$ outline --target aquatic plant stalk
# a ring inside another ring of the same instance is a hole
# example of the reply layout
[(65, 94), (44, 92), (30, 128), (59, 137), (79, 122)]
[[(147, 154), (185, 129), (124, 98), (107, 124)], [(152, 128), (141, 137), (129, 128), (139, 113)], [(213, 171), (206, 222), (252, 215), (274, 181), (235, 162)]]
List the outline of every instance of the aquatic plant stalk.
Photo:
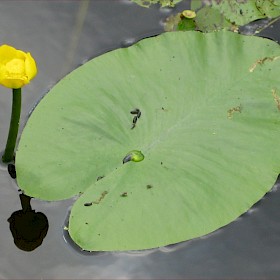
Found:
[(13, 89), (13, 95), (12, 108), (10, 124), (9, 132), (5, 150), (4, 154), (2, 157), (2, 161), (5, 162), (9, 162), (13, 160), (15, 147), (16, 143), (19, 125), (21, 110), (21, 88), (17, 88), (19, 89)]

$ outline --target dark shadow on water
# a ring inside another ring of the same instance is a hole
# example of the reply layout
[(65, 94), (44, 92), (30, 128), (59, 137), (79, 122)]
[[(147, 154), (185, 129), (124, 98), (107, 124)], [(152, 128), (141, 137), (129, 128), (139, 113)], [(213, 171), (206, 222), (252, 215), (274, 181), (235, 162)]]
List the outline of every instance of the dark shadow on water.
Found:
[(33, 251), (42, 244), (43, 240), (47, 234), (49, 226), (47, 217), (43, 213), (32, 210), (30, 203), (31, 198), (23, 194), (19, 195), (22, 207), (22, 210), (19, 210), (12, 213), (11, 217), (7, 220), (10, 224), (10, 230), (14, 239), (14, 243), (20, 250), (27, 251)]
[(16, 174), (15, 165), (13, 164), (8, 164), (7, 168), (8, 170), (8, 172), (12, 179), (15, 179), (16, 178)]

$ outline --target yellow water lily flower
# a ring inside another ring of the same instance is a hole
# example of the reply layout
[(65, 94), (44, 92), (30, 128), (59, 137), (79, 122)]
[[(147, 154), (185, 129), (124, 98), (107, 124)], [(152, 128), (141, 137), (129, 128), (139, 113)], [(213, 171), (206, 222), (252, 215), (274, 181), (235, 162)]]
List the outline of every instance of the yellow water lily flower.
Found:
[(181, 15), (186, 18), (191, 19), (195, 18), (196, 16), (196, 15), (195, 11), (189, 10), (184, 10)]
[(37, 72), (36, 62), (35, 61), (29, 52), (27, 53), (7, 45), (2, 45), (0, 48), (0, 84), (6, 87), (16, 89), (20, 88), (29, 83), (31, 79), (32, 79), (36, 76)]

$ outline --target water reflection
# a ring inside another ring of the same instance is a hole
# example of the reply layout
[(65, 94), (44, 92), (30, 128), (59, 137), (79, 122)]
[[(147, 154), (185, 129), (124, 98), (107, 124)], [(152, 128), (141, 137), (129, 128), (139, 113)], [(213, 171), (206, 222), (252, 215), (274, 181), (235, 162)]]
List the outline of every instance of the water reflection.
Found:
[(43, 213), (39, 212), (35, 212), (32, 208), (30, 202), (31, 198), (23, 194), (19, 194), (20, 199), (22, 208), (22, 210), (14, 211), (8, 221), (10, 224), (10, 230), (14, 239), (15, 245), (20, 249), (24, 251), (32, 251), (38, 247), (42, 244), (43, 240), (47, 234), (49, 225), (47, 217)]
[(13, 164), (8, 164), (7, 170), (8, 168), (8, 173), (10, 174), (11, 178), (15, 179), (16, 177), (16, 172), (15, 165)]

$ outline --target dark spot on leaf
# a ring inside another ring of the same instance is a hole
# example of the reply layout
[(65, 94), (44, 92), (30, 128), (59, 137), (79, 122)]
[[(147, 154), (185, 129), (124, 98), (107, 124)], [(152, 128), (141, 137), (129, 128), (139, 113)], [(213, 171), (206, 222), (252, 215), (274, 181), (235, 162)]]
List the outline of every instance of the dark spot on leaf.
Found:
[(136, 114), (137, 116), (140, 111), (137, 107), (136, 109), (135, 109), (129, 112), (132, 114)]
[(133, 124), (136, 124), (137, 120), (137, 116), (134, 116), (133, 120)]
[(127, 195), (127, 192), (124, 192), (119, 196), (123, 197), (127, 197), (128, 193)]
[(136, 125), (137, 121), (141, 116), (141, 111), (137, 108), (129, 112), (132, 114), (133, 114), (137, 115), (133, 117), (133, 121), (131, 129), (134, 129)]
[(153, 186), (149, 184), (145, 187), (148, 189), (154, 188), (153, 187)]
[(227, 115), (230, 120), (232, 118), (234, 113), (237, 112), (241, 113), (242, 112), (242, 108), (241, 103), (239, 106), (231, 108), (227, 111)]
[(85, 203), (84, 206), (90, 206), (94, 203), (90, 202), (89, 203)]
[(103, 174), (102, 176), (98, 176), (97, 178), (97, 182), (98, 181), (105, 177)]

